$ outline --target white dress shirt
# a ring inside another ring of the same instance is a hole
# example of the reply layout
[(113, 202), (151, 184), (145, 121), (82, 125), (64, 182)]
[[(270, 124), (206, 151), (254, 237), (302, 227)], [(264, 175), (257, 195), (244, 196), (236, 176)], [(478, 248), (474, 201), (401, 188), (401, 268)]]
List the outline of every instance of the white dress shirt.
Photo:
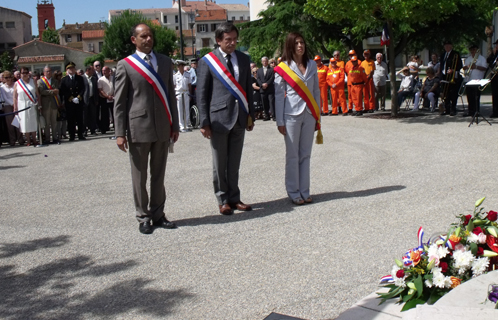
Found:
[[(157, 59), (153, 51), (152, 51), (148, 54), (151, 56), (150, 60), (153, 67), (156, 72), (157, 72), (158, 68)], [(145, 58), (147, 54), (139, 51), (137, 49), (136, 54), (145, 61)]]
[[(469, 70), (470, 74), (470, 78), (467, 80), (479, 80), (484, 78), (485, 70), (483, 71), (476, 68), (476, 69)], [(486, 60), (483, 56), (479, 55), (476, 61), (475, 66), (479, 66), (485, 68), (488, 66)], [(474, 59), (471, 54), (470, 56), (465, 59), (465, 66), (470, 66), (470, 65)]]
[[(234, 77), (237, 82), (239, 81), (239, 67), (237, 57), (234, 50), (234, 52), (231, 53), (231, 60), (234, 70)], [(226, 63), (228, 61), (227, 57), (226, 59), (227, 53), (223, 52), (221, 48), (221, 46), (219, 49), (225, 59)]]

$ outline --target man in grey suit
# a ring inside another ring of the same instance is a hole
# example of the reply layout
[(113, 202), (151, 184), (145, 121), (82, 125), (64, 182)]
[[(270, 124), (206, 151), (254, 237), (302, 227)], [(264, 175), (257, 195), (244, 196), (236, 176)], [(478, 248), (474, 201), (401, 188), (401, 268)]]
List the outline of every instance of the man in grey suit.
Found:
[[(164, 84), (169, 105), (169, 110), (171, 117), (171, 126), (166, 108), (148, 80), (132, 67), (127, 59), (121, 60), (117, 63), (114, 113), (115, 123), (115, 130), (117, 146), (124, 152), (129, 148), (131, 168), (133, 193), (137, 219), (139, 223), (139, 232), (146, 234), (152, 234), (153, 226), (171, 229), (176, 228), (175, 224), (167, 220), (164, 213), (166, 195), (164, 181), (169, 144), (177, 141), (179, 134), (178, 118), (173, 80), (172, 60), (166, 56), (152, 51), (154, 43), (153, 33), (149, 26), (142, 23), (133, 28), (131, 40), (136, 47), (136, 53), (135, 57), (138, 65), (142, 63), (148, 64), (148, 70), (153, 69)], [(150, 188), (150, 200), (146, 188), (148, 163), (150, 158), (151, 181)]]
[[(59, 95), (59, 89), (58, 89), (60, 85), (58, 81), (52, 77), (52, 72), (50, 66), (45, 66), (44, 71), (44, 76), (36, 82), (40, 93), (41, 98), (42, 114), (45, 119), (46, 123), (44, 130), (44, 143), (49, 145), (50, 141), (50, 130), (52, 130), (52, 143), (56, 144), (60, 144), (60, 142), (57, 133), (57, 115), (59, 106), (58, 105), (56, 98), (58, 99)], [(45, 84), (44, 80), (49, 84), (51, 88), (50, 88)]]
[(268, 62), (268, 58), (266, 56), (261, 59), (262, 67), (258, 69), (257, 74), (257, 82), (259, 87), (261, 88), (260, 91), (265, 113), (264, 121), (270, 120), (270, 114), (274, 121), (275, 119), (275, 107), (274, 109), (275, 101), (274, 74), (274, 70), (269, 66)]
[(213, 182), (215, 194), (218, 202), (220, 213), (224, 215), (232, 215), (234, 209), (245, 211), (251, 211), (251, 206), (243, 203), (240, 199), (240, 191), (238, 185), (240, 164), (244, 140), (245, 130), (250, 131), (254, 128), (254, 107), (252, 101), (253, 93), (249, 58), (244, 54), (235, 50), (237, 43), (238, 29), (230, 23), (222, 23), (215, 32), (215, 38), (220, 48), (213, 51), (215, 57), (234, 77), (246, 94), (249, 111), (242, 110), (240, 101), (230, 92), (204, 58), (200, 60), (197, 70), (197, 105), (199, 109), (201, 132), (205, 138), (210, 139), (213, 159)]

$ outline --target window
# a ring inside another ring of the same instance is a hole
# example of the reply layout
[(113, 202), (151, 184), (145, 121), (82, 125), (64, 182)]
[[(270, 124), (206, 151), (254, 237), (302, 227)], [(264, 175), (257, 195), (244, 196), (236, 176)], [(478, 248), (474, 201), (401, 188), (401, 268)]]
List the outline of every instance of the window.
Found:
[(15, 28), (15, 22), (13, 21), (7, 21), (6, 24), (6, 28)]
[(179, 27), (177, 26), (176, 25), (175, 30), (179, 30)]
[(207, 32), (207, 24), (198, 24), (197, 27), (197, 31), (200, 32)]
[(232, 16), (232, 19), (230, 20), (235, 21), (235, 16)]
[(81, 42), (82, 40), (82, 34), (77, 34), (77, 42)]
[(166, 24), (167, 22), (167, 16), (165, 16), (167, 15), (163, 16), (163, 23)]
[(0, 50), (1, 50), (5, 48), (5, 43), (0, 43)]
[(247, 20), (250, 20), (250, 16), (249, 17), (248, 15)]
[(17, 46), (16, 43), (7, 43), (7, 49), (11, 49)]
[(45, 30), (48, 29), (48, 19), (45, 19), (44, 22), (44, 28)]
[(220, 24), (211, 24), (211, 31), (214, 32), (217, 28), (219, 25)]
[(3, 28), (3, 22), (0, 22), (0, 28)]
[(240, 16), (240, 20), (243, 21), (244, 19), (244, 17), (242, 16)]
[(66, 41), (67, 43), (72, 42), (72, 35), (68, 34), (70, 35), (66, 35)]
[(202, 41), (202, 47), (209, 47), (210, 45), (210, 38), (203, 38)]
[(175, 23), (178, 23), (178, 15), (175, 15)]
[(94, 44), (92, 43), (88, 43), (88, 51), (90, 52), (94, 52)]
[(103, 48), (103, 42), (99, 42), (99, 53), (102, 52)]

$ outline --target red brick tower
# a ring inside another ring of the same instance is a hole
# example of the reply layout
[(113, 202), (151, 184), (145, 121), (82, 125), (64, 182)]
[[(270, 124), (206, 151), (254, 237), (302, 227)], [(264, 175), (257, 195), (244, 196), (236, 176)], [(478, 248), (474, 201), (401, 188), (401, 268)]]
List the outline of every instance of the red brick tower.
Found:
[(42, 1), (38, 1), (37, 8), (38, 16), (38, 20), (39, 38), (41, 39), (44, 31), (49, 27), (54, 30), (56, 29), (55, 24), (55, 16), (54, 12), (55, 8), (53, 5), (52, 1), (44, 0), (40, 0)]

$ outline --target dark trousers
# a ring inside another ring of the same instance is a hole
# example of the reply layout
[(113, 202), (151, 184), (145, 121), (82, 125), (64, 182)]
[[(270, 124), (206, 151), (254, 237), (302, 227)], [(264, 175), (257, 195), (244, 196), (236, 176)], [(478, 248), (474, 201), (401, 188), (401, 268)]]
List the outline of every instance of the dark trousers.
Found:
[(493, 108), (492, 115), (494, 116), (498, 116), (498, 77), (494, 77), (491, 83), (492, 93), (492, 104)]
[(461, 84), (463, 80), (462, 78), (457, 78), (459, 79), (455, 79), (455, 83), (451, 84), (445, 84), (445, 86), (449, 86), (449, 88), (447, 89), (443, 87), (443, 90), (447, 90), (447, 92), (446, 96), (444, 100), (445, 108), (445, 112), (448, 113), (456, 113), (456, 107), (458, 100), (458, 92), (460, 88)]
[(275, 115), (275, 111), (274, 107), (275, 103), (275, 97), (274, 93), (270, 93), (264, 92), (262, 94), (261, 92), (261, 97), (265, 113), (265, 117), (269, 117), (271, 115), (274, 119)]
[(78, 136), (79, 138), (83, 137), (84, 132), (85, 128), (83, 121), (84, 106), (83, 103), (75, 104), (68, 102), (66, 104), (66, 109), (67, 123), (70, 139), (75, 139), (76, 127), (77, 125), (78, 129)]
[(89, 129), (92, 134), (96, 132), (97, 126), (97, 106), (91, 99), (88, 104), (85, 106), (84, 119), (85, 126), (85, 130)]
[[(468, 108), (468, 114), (470, 115), (474, 115), (477, 110), (479, 110), (479, 99), (480, 101), (481, 91), (475, 86), (470, 86), (465, 89), (467, 94)], [(477, 98), (477, 104), (476, 101), (476, 96)]]
[(98, 124), (101, 133), (105, 133), (109, 131), (110, 119), (110, 112), (113, 112), (113, 103), (108, 103), (106, 98), (101, 98), (100, 101), (100, 105), (99, 112), (97, 113), (100, 117)]

